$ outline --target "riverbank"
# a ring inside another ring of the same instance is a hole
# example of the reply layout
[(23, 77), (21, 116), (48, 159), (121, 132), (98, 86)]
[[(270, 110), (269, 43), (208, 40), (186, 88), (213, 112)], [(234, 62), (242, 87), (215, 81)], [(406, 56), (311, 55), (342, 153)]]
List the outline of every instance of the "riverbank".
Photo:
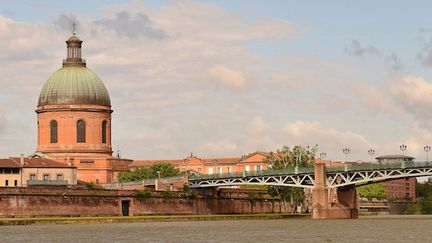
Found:
[(0, 218), (0, 225), (21, 225), (44, 224), (91, 224), (114, 223), (127, 223), (150, 222), (188, 221), (208, 221), (231, 220), (268, 220), (272, 219), (305, 218), (309, 218), (310, 214), (278, 214), (271, 213), (267, 214), (222, 214), (200, 215), (158, 215), (138, 216), (134, 216), (94, 217), (55, 217), (33, 218)]

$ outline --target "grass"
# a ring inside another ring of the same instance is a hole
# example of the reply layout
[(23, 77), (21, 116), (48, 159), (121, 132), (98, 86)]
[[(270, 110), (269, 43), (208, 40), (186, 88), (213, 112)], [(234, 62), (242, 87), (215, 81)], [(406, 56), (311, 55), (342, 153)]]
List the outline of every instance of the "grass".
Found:
[(289, 214), (267, 213), (265, 214), (220, 214), (198, 215), (156, 215), (134, 216), (111, 216), (89, 217), (55, 217), (33, 218), (0, 218), (0, 225), (19, 225), (42, 224), (79, 224), (102, 223), (123, 223), (146, 222), (182, 221), (201, 221), (224, 220), (261, 219), (274, 219), (297, 218), (304, 218), (310, 216), (307, 214)]

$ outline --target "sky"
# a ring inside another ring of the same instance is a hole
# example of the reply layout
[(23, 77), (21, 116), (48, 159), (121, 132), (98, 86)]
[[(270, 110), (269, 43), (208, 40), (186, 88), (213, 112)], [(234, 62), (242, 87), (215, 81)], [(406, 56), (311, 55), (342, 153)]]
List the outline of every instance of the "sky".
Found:
[(240, 156), (256, 151), (274, 151), (284, 146), (319, 144), (319, 152), (325, 152), (330, 160), (344, 160), (343, 148), (350, 148), (349, 160), (370, 160), (368, 150), (373, 148), (377, 155), (400, 154), (399, 145), (407, 144), (406, 154), (425, 161), (424, 145), (432, 145), (432, 81), (432, 26), (429, 10), (432, 4), (428, 1), (246, 1), (210, 0), (170, 1), (148, 1), (92, 0), (58, 1), (0, 0), (0, 38), (2, 45), (0, 55), (0, 157), (34, 153), (37, 138), (35, 109), (40, 91), (45, 81), (59, 68), (66, 53), (65, 40), (71, 35), (72, 21), (78, 23), (78, 35), (83, 41), (83, 54), (89, 68), (97, 73), (109, 90), (113, 111), (112, 131), (113, 149), (120, 150), (122, 156), (132, 159), (163, 159), (184, 158), (191, 153), (203, 158)]

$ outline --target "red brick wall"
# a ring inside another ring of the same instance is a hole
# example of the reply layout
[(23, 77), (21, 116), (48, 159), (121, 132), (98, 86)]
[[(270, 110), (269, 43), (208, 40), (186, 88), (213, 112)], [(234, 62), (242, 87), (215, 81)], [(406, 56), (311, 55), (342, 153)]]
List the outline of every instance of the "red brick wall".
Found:
[(165, 214), (207, 214), (212, 213), (216, 214), (221, 213), (256, 213), (288, 211), (285, 207), (281, 206), (278, 201), (272, 202), (269, 200), (256, 200), (252, 202), (246, 199), (232, 198), (217, 199), (213, 198), (199, 198), (195, 199), (155, 197), (151, 198), (135, 198), (135, 191), (95, 190), (88, 190), (51, 188), (0, 188), (0, 217), (51, 216), (90, 216), (113, 215), (121, 215), (121, 200), (130, 200), (130, 215)]

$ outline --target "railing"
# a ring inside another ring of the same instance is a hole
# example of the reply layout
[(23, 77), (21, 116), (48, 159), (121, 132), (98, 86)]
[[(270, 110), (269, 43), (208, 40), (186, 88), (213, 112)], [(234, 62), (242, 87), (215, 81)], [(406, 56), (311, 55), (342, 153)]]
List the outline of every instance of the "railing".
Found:
[(68, 181), (66, 180), (27, 180), (27, 185), (30, 186), (66, 186), (68, 185)]
[[(297, 174), (314, 173), (314, 167), (300, 167), (298, 168), (289, 168), (281, 170), (272, 170), (272, 169), (260, 171), (237, 172), (235, 173), (223, 173), (208, 175), (191, 175), (188, 180), (203, 180), (214, 179), (233, 178), (238, 177), (259, 176), (274, 175)], [(432, 167), (432, 162), (419, 162), (408, 161), (404, 162), (385, 163), (379, 164), (374, 163), (370, 164), (352, 164), (348, 163), (347, 166), (348, 171), (371, 170), (389, 169), (398, 168), (409, 168), (428, 167)], [(343, 165), (341, 166), (332, 166), (326, 167), (326, 172), (341, 172), (345, 171), (345, 166)]]
[(292, 174), (299, 173), (297, 174), (313, 173), (314, 171), (314, 167), (299, 167), (297, 172), (295, 168), (289, 168), (281, 170), (273, 170), (273, 169), (258, 171), (248, 171), (244, 172), (228, 173), (223, 173), (208, 175), (191, 176), (190, 175), (189, 180), (195, 180), (216, 179), (226, 178), (241, 177), (256, 176), (277, 175)]
[[(141, 186), (155, 185), (157, 178), (152, 178), (154, 179), (146, 179), (137, 181), (125, 182), (110, 183), (102, 184), (101, 186), (108, 189), (116, 188), (120, 188), (130, 186)], [(183, 180), (183, 177), (181, 176), (177, 176), (175, 177), (171, 177), (158, 179), (162, 183), (169, 184), (177, 182)]]

